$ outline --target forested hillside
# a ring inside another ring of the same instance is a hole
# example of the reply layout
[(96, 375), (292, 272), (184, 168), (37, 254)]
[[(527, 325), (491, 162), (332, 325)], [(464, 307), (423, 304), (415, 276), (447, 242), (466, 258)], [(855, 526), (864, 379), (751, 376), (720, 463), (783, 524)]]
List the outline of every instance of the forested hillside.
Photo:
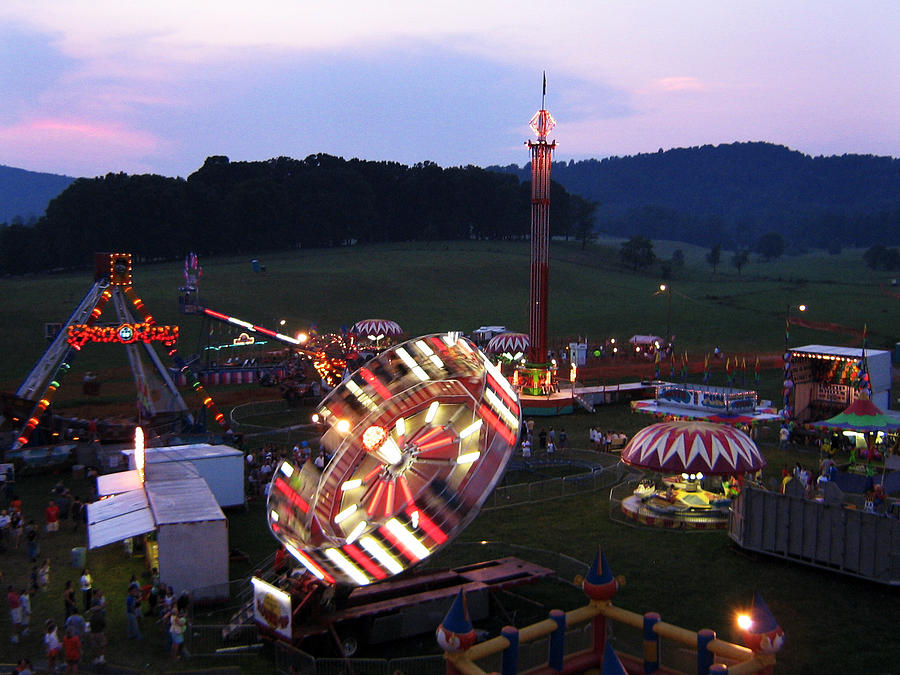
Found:
[[(598, 202), (597, 225), (600, 231), (628, 237), (636, 235), (689, 242), (709, 246), (720, 243), (726, 248), (752, 248), (760, 236), (772, 231), (782, 234), (789, 248), (819, 247), (834, 250), (843, 246), (900, 245), (900, 159), (863, 155), (813, 157), (770, 143), (736, 143), (724, 145), (675, 149), (651, 154), (554, 164), (551, 175), (569, 191)], [(530, 176), (530, 168), (513, 166), (491, 168), (524, 177)]]
[(32, 223), (43, 214), (50, 200), (58, 195), (75, 179), (67, 176), (36, 172), (0, 165), (0, 223)]
[[(353, 242), (524, 238), (530, 233), (530, 185), (521, 183), (517, 177), (470, 167), (444, 169), (430, 162), (409, 167), (396, 163), (350, 160), (319, 154), (300, 160), (283, 157), (261, 162), (230, 162), (227, 157), (209, 157), (201, 169), (184, 179), (150, 175), (111, 174), (93, 179), (78, 179), (48, 205), (46, 214), (32, 227), (16, 223), (0, 229), (0, 272), (15, 273), (89, 265), (94, 251), (120, 250), (132, 252), (140, 259), (179, 259), (189, 250), (202, 254), (235, 254), (306, 247), (331, 247)], [(552, 190), (552, 234), (563, 235), (591, 231), (590, 207), (555, 184)]]

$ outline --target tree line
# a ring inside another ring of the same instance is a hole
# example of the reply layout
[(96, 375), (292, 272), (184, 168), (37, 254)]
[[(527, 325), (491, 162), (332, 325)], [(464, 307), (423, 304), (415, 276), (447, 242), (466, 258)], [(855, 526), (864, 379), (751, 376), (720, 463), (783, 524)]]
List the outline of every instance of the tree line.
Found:
[[(863, 247), (900, 244), (900, 159), (869, 155), (812, 157), (776, 144), (756, 142), (674, 149), (632, 156), (553, 163), (552, 174), (566, 189), (601, 205), (597, 212), (597, 230), (618, 236), (681, 241), (709, 247), (720, 243), (727, 250), (758, 250), (760, 238), (775, 233), (782, 237), (791, 251), (818, 247), (837, 254), (844, 247)], [(525, 178), (531, 169), (513, 165), (491, 168)]]
[[(188, 250), (203, 254), (239, 254), (304, 247), (332, 247), (357, 242), (526, 238), (530, 232), (530, 185), (513, 176), (472, 166), (443, 168), (429, 161), (411, 166), (390, 162), (377, 162), (315, 154), (301, 160), (283, 157), (257, 162), (232, 162), (225, 156), (209, 157), (201, 168), (186, 179), (117, 173), (91, 179), (77, 179), (49, 204), (45, 215), (32, 226), (16, 223), (0, 227), (0, 272), (14, 274), (52, 269), (81, 267), (90, 263), (94, 251), (121, 250), (132, 252), (141, 260), (180, 259)], [(590, 239), (595, 205), (554, 183), (551, 189), (551, 235)]]

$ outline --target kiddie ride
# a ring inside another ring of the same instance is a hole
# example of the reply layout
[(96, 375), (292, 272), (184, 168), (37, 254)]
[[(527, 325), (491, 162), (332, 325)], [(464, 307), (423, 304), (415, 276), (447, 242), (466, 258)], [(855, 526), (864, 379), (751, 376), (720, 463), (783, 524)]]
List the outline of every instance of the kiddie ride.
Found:
[(320, 403), (312, 419), (324, 427), (320, 447), (331, 459), (322, 471), (309, 462), (300, 466), (287, 459), (277, 467), (270, 488), (266, 512), (270, 530), (297, 564), (292, 572), (280, 553), (273, 581), (254, 576), (253, 618), (265, 636), (299, 645), (308, 636), (330, 633), (340, 644), (343, 654), (353, 653), (361, 642), (375, 643), (434, 630), (461, 589), (468, 595), (470, 612), (478, 619), (488, 615), (490, 591), (529, 582), (552, 574), (551, 570), (508, 557), (450, 570), (419, 572), (413, 570), (454, 538), (471, 522), (502, 474), (514, 448), (522, 417), (516, 394), (497, 368), (467, 339), (452, 333), (423, 336), (386, 350), (349, 376)]

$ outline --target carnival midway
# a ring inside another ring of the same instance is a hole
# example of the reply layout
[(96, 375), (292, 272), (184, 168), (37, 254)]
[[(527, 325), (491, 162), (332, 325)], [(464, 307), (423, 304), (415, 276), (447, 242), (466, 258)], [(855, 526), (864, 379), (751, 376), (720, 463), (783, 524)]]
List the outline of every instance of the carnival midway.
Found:
[[(789, 653), (814, 650), (815, 635), (790, 631), (800, 609), (754, 578), (698, 595), (685, 592), (720, 568), (739, 567), (748, 559), (786, 575), (812, 574), (817, 584), (871, 586), (891, 592), (900, 584), (900, 415), (891, 411), (892, 354), (869, 346), (863, 329), (855, 346), (793, 345), (789, 331), (803, 319), (787, 310), (783, 352), (774, 357), (781, 399), (760, 398), (760, 365), (713, 350), (699, 363), (678, 352), (667, 315), (666, 335), (550, 344), (550, 184), (556, 122), (544, 105), (546, 78), (540, 109), (530, 121), (531, 225), (527, 333), (494, 326), (410, 336), (391, 318), (364, 318), (331, 334), (231, 314), (226, 298), (206, 306), (198, 256), (188, 254), (177, 296), (182, 322), (201, 326), (199, 348), (183, 345), (184, 326), (160, 324), (140, 295), (140, 273), (130, 252), (97, 252), (86, 292), (67, 317), (48, 327), (49, 346), (15, 391), (4, 396), (0, 568), (8, 587), (6, 670), (132, 672), (137, 658), (148, 671), (201, 668), (214, 672), (573, 673), (772, 673), (783, 654), (799, 673), (805, 666)], [(124, 350), (137, 394), (137, 418), (69, 417), (53, 408), (60, 390), (79, 387), (87, 398), (99, 396), (105, 384), (95, 373), (77, 371), (78, 355), (91, 350)], [(545, 510), (603, 501), (608, 518), (602, 541), (585, 525), (570, 549), (569, 512), (558, 511), (559, 529), (522, 542), (466, 539), (496, 513), (511, 525), (534, 504)], [(692, 539), (723, 544), (707, 568), (670, 578), (662, 558)], [(693, 626), (705, 606), (730, 604), (726, 626)], [(677, 594), (681, 626), (665, 621), (652, 603)], [(636, 419), (629, 434), (603, 421), (614, 408)], [(643, 587), (647, 607), (628, 600), (631, 587)], [(611, 571), (622, 565), (638, 570), (627, 579)], [(612, 383), (603, 380), (615, 367), (626, 375)], [(286, 420), (273, 434), (265, 416)], [(617, 548), (627, 536), (641, 542), (630, 549)], [(716, 367), (726, 375), (725, 384), (712, 384)], [(627, 551), (648, 561), (642, 573)], [(388, 304), (371, 308), (374, 316), (389, 314)], [(293, 410), (312, 413), (298, 423)], [(253, 275), (266, 271), (253, 259)]]

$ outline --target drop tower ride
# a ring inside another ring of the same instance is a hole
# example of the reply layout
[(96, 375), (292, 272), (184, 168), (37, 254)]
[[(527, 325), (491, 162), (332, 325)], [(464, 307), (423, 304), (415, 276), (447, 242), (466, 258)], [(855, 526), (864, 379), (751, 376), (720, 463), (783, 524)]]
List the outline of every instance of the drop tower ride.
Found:
[(530, 345), (528, 355), (527, 371), (523, 393), (537, 395), (547, 391), (552, 385), (552, 373), (547, 344), (549, 263), (549, 216), (552, 155), (557, 142), (548, 142), (547, 137), (557, 123), (544, 105), (546, 93), (546, 75), (544, 73), (541, 109), (531, 118), (530, 126), (537, 137), (536, 141), (527, 141), (531, 156), (532, 189), (531, 206), (531, 256), (530, 279), (529, 330)]

